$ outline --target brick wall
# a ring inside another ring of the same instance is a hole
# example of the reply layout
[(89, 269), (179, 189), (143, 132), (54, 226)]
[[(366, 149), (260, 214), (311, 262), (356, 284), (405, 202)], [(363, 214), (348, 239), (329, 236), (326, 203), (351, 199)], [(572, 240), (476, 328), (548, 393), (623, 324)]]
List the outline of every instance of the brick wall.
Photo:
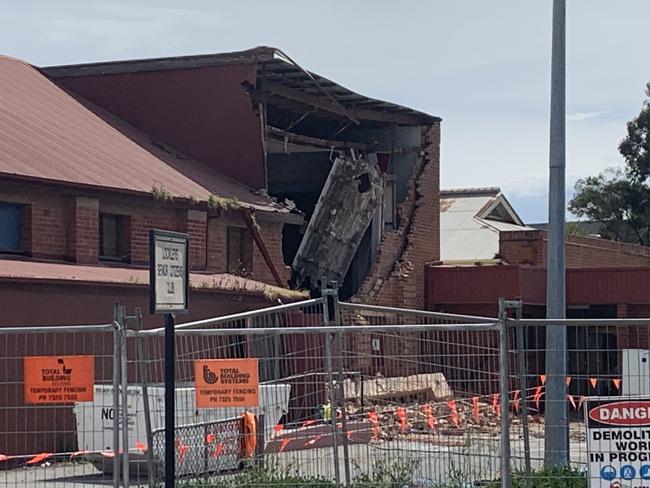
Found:
[(82, 264), (92, 264), (98, 262), (99, 216), (99, 202), (97, 198), (75, 197), (71, 197), (70, 208), (68, 218), (67, 251), (67, 255), (72, 261)]
[[(125, 222), (128, 227), (130, 264), (147, 267), (149, 260), (149, 230), (154, 229), (187, 232), (190, 238), (189, 253), (190, 268), (195, 271), (227, 272), (227, 226), (246, 227), (244, 220), (239, 212), (210, 211), (211, 215), (202, 210), (174, 208), (171, 202), (150, 201), (144, 198), (124, 197), (109, 193), (100, 193), (92, 197), (69, 194), (54, 190), (9, 185), (0, 188), (0, 200), (23, 204), (22, 243), (25, 254), (38, 259), (64, 260), (84, 264), (96, 264), (99, 260), (99, 213), (108, 213), (126, 216)], [(265, 219), (263, 214), (258, 212), (256, 220), (260, 234), (283, 283), (287, 283), (290, 273), (289, 268), (284, 265), (282, 251), (282, 236), (283, 222)], [(249, 233), (253, 267), (247, 277), (271, 284), (277, 284), (260, 251)]]
[[(650, 266), (650, 247), (611, 241), (597, 238), (569, 235), (566, 242), (566, 263), (568, 268), (609, 267)], [(545, 267), (546, 263), (547, 233), (541, 230), (533, 231), (512, 231), (500, 233), (500, 246), (499, 257), (510, 264), (528, 264)]]
[(398, 209), (400, 220), (399, 228), (385, 235), (380, 245), (377, 259), (354, 300), (364, 303), (422, 309), (424, 305), (424, 275), (426, 262), (439, 259), (439, 177), (440, 155), (440, 124), (436, 123), (423, 131), (423, 155), (415, 166), (405, 199)]

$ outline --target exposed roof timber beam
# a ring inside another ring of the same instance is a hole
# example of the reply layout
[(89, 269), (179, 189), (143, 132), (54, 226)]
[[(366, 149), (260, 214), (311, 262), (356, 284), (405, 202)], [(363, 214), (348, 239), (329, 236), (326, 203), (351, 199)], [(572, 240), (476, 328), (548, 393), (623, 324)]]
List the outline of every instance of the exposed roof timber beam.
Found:
[(354, 142), (331, 140), (313, 137), (294, 133), (278, 128), (271, 126), (267, 126), (267, 135), (272, 138), (277, 139), (304, 144), (309, 146), (325, 148), (326, 149), (337, 148), (339, 149), (352, 148), (365, 151), (372, 150), (373, 146), (369, 144)]
[(350, 114), (357, 119), (393, 123), (400, 123), (408, 125), (423, 125), (427, 124), (427, 116), (408, 113), (390, 113), (351, 107), (343, 109), (341, 105), (337, 105), (325, 98), (309, 94), (301, 90), (288, 87), (284, 85), (275, 83), (268, 83), (264, 86), (266, 90), (280, 97), (302, 103), (306, 105), (346, 117)]

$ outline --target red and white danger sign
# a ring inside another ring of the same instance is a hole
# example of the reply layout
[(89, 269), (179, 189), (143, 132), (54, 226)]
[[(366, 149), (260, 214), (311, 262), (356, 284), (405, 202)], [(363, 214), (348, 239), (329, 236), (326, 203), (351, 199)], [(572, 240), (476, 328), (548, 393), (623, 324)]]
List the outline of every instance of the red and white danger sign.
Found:
[(640, 488), (650, 488), (650, 398), (608, 397), (594, 397), (586, 400), (585, 404), (589, 474), (589, 488), (629, 487)]

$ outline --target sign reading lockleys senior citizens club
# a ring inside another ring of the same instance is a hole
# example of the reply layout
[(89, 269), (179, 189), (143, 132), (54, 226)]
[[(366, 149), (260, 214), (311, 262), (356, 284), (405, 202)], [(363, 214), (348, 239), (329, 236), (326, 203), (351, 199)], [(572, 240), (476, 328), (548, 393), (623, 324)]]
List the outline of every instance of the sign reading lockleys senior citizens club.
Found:
[(63, 404), (87, 401), (92, 401), (94, 396), (94, 356), (30, 356), (24, 358), (24, 395), (26, 404)]
[(189, 283), (188, 264), (188, 235), (180, 233), (157, 230), (150, 230), (150, 313), (184, 312), (188, 311), (188, 287)]
[(594, 397), (585, 401), (587, 432), (587, 443), (589, 470), (589, 488), (631, 487), (638, 488), (650, 488), (650, 398), (614, 397)]
[(258, 359), (207, 359), (194, 361), (196, 402), (197, 408), (238, 407), (255, 407), (259, 405), (259, 384)]

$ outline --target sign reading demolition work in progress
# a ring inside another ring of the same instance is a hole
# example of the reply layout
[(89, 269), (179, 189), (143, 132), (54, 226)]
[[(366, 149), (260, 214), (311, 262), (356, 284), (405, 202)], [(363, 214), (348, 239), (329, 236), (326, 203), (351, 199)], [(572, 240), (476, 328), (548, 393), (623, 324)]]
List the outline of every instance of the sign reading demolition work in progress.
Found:
[(186, 234), (156, 230), (151, 230), (150, 235), (150, 313), (184, 312), (188, 311), (188, 287), (189, 283), (188, 264), (188, 238)]
[(194, 363), (195, 374), (196, 408), (237, 407), (257, 407), (259, 403), (259, 386), (258, 359), (209, 359), (207, 360), (197, 360)]
[(587, 399), (586, 406), (587, 442), (589, 469), (589, 488), (620, 488), (628, 487), (639, 488), (650, 488), (650, 398), (603, 397)]
[(63, 404), (87, 401), (93, 401), (94, 389), (94, 356), (55, 356), (49, 357), (33, 356), (24, 358), (24, 387), (25, 403), (30, 404)]

